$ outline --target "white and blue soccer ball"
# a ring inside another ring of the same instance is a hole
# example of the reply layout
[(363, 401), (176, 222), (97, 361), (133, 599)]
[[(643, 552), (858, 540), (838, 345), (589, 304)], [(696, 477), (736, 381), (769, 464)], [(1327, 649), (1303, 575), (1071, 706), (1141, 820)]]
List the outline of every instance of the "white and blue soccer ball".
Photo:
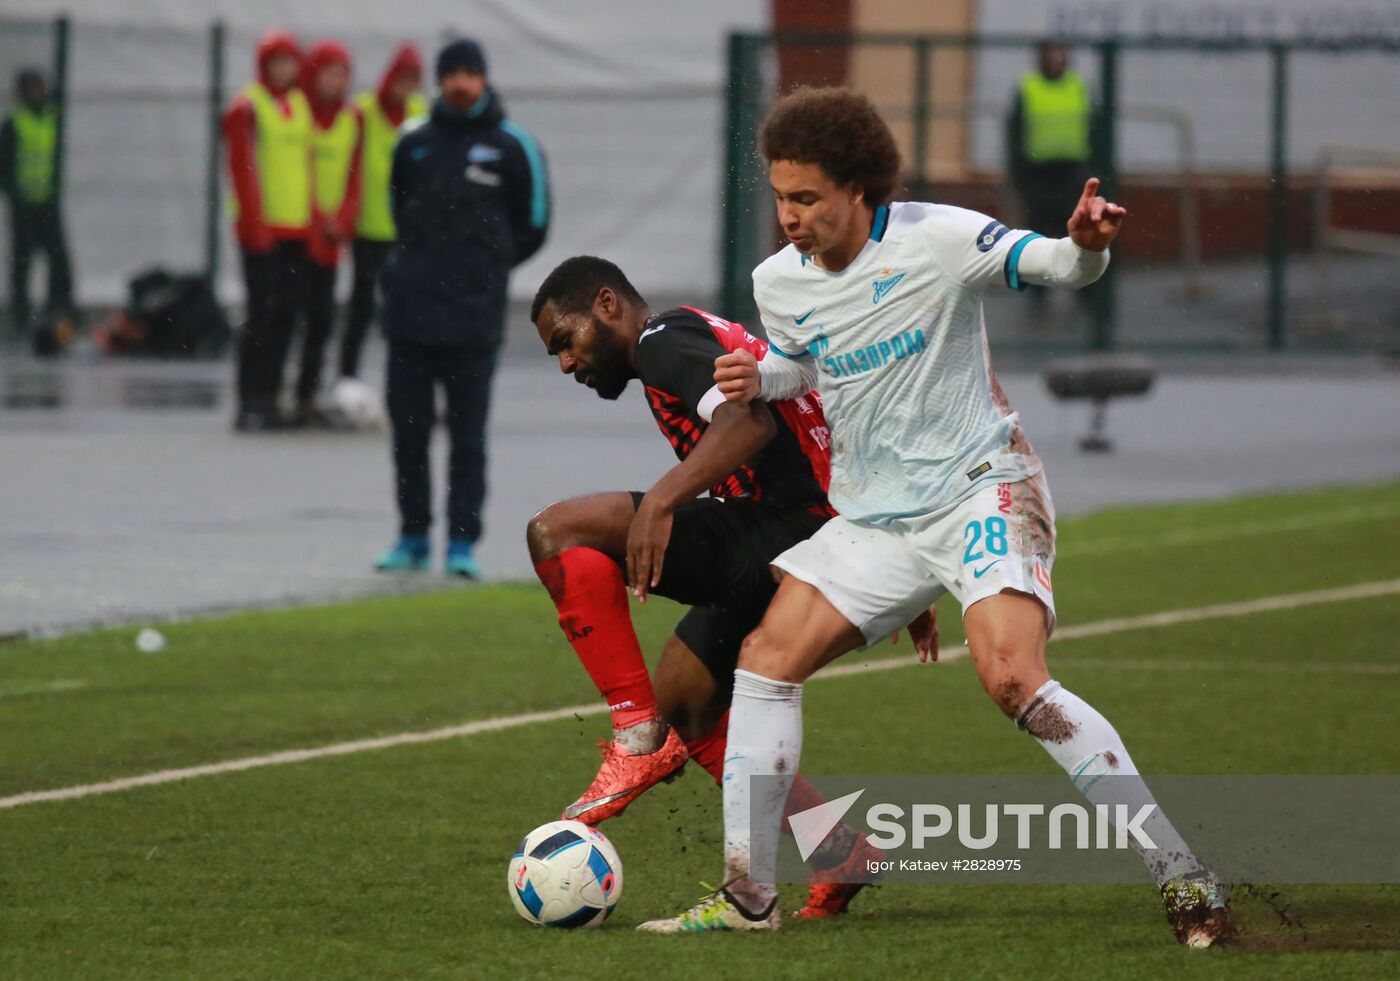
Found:
[(330, 391), (330, 407), (353, 429), (380, 429), (384, 427), (386, 416), (383, 397), (371, 386), (357, 378), (341, 377)]
[(621, 862), (613, 845), (601, 832), (579, 821), (561, 820), (542, 825), (525, 836), (509, 863), (508, 889), (513, 904), (522, 917), (534, 924), (565, 929), (596, 926), (610, 915), (621, 896), (623, 879)]

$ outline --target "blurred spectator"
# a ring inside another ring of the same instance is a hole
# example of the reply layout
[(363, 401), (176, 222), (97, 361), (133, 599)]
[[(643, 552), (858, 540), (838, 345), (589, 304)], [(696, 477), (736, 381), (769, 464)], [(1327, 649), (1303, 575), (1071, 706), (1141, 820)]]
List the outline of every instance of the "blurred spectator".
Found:
[(46, 308), (49, 323), (40, 328), (41, 334), (61, 347), (70, 340), (74, 329), (71, 268), (59, 206), (56, 161), (58, 146), (58, 109), (49, 98), (43, 73), (31, 68), (20, 71), (16, 78), (16, 106), (0, 127), (0, 189), (9, 198), (11, 238), (11, 313), (16, 331), (22, 333), (30, 327), (29, 271), (32, 254), (41, 248), (45, 253), (48, 277)]
[(535, 253), (545, 241), (550, 205), (544, 157), (530, 135), (506, 120), (500, 97), (488, 84), (484, 54), (476, 42), (464, 38), (447, 45), (438, 56), (436, 72), (440, 93), (426, 121), (406, 129), (393, 154), (391, 201), (397, 236), (385, 269), (383, 328), (389, 343), (386, 396), (392, 425), (401, 537), (376, 563), (381, 570), (417, 570), (427, 568), (431, 518), (428, 450), (435, 415), (434, 396), (438, 382), (445, 388), (450, 441), (447, 572), (475, 579), (481, 575), (472, 550), (482, 531), (481, 511), (485, 495), (486, 431), (491, 385), (501, 343), (510, 269)]
[(304, 305), (308, 272), (307, 242), (312, 220), (312, 119), (309, 104), (297, 84), (301, 74), (301, 56), (295, 39), (285, 32), (272, 31), (263, 36), (257, 50), (258, 81), (249, 84), (226, 112), (223, 125), (234, 192), (235, 229), (241, 249), (247, 296), (247, 318), (238, 355), (238, 406), (234, 427), (242, 432), (276, 429), (292, 424), (277, 406), (283, 370), (295, 318)]
[(347, 325), (339, 350), (339, 372), (343, 380), (357, 378), (363, 342), (375, 312), (375, 294), (381, 267), (396, 234), (391, 210), (389, 182), (394, 147), (404, 120), (427, 115), (427, 102), (419, 90), (422, 80), (422, 62), (416, 47), (406, 43), (397, 50), (386, 67), (376, 91), (361, 93), (356, 100), (363, 132), (361, 172), (363, 192), (352, 249), (353, 281)]
[[(1070, 67), (1069, 49), (1060, 41), (1046, 40), (1038, 46), (1038, 69), (1025, 73), (1016, 92), (1008, 119), (1006, 139), (1008, 173), (1021, 203), (1024, 226), (1049, 237), (1063, 237), (1072, 203), (1079, 197), (1089, 173), (1093, 134), (1093, 108), (1087, 85), (1081, 75)], [(1043, 306), (1048, 297), (1047, 290), (1037, 287), (1030, 291), (1037, 306)]]
[(336, 275), (342, 248), (352, 241), (360, 199), (359, 158), (361, 131), (358, 111), (346, 102), (351, 67), (348, 49), (340, 42), (325, 40), (313, 45), (307, 55), (303, 89), (310, 104), (313, 119), (314, 193), (313, 220), (308, 242), (309, 257), (306, 297), (306, 327), (296, 388), (296, 421), (301, 425), (328, 426), (329, 419), (317, 404), (324, 354), (334, 324)]

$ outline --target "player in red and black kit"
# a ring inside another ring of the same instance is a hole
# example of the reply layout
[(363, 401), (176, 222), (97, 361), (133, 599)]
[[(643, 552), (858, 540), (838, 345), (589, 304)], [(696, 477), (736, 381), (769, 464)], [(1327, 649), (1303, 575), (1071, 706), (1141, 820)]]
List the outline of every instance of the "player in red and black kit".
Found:
[[(825, 497), (829, 473), (828, 432), (816, 392), (789, 401), (741, 406), (725, 400), (713, 383), (715, 358), (741, 348), (763, 358), (768, 345), (741, 327), (695, 308), (681, 307), (653, 314), (616, 264), (581, 255), (559, 265), (538, 289), (530, 315), (544, 344), (565, 372), (606, 399), (618, 399), (633, 378), (641, 379), (652, 415), (681, 460), (648, 491), (600, 493), (552, 504), (530, 520), (527, 537), (536, 570), (559, 611), (560, 626), (610, 708), (614, 730), (596, 780), (563, 815), (592, 824), (618, 814), (650, 787), (677, 774), (689, 758), (721, 780), (733, 674), (743, 638), (758, 624), (777, 586), (769, 565), (776, 556), (812, 534), (834, 514)], [(652, 592), (690, 606), (665, 646), (652, 681), (627, 609), (629, 590), (642, 601)], [(841, 913), (859, 886), (823, 884), (816, 874), (804, 917)], [(831, 854), (814, 856), (814, 866), (847, 866), (877, 853), (853, 833), (830, 837)], [(787, 803), (789, 812), (798, 813), (822, 802), (800, 776)], [(926, 648), (934, 643), (932, 623), (925, 620), (915, 639)]]

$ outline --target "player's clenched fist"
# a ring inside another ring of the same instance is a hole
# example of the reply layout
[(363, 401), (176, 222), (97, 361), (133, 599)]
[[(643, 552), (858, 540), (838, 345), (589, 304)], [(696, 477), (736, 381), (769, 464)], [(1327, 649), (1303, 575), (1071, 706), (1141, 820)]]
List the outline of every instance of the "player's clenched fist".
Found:
[(747, 403), (759, 398), (761, 385), (757, 359), (749, 351), (739, 350), (717, 358), (715, 364), (716, 368), (714, 376), (718, 388), (727, 400)]

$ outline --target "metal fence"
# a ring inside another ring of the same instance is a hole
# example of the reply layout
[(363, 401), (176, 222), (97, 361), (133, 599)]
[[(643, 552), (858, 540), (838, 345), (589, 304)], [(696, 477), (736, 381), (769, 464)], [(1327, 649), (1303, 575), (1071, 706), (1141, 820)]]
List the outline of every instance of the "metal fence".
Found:
[[(1107, 190), (1132, 213), (1108, 276), (1085, 305), (1069, 301), (1045, 315), (1018, 296), (989, 295), (988, 323), (999, 344), (1037, 349), (1400, 350), (1400, 101), (1394, 98), (1400, 47), (1393, 41), (1211, 41), (1159, 38), (1067, 38), (1074, 63), (1094, 91), (1097, 119), (1093, 166)], [(890, 123), (905, 159), (905, 197), (967, 206), (1016, 222), (1020, 212), (1003, 164), (1003, 132), (1016, 80), (1032, 63), (1039, 36), (840, 35), (783, 33), (730, 36), (721, 308), (732, 318), (753, 322), (750, 271), (781, 244), (757, 142), (758, 125), (777, 94), (797, 82), (844, 82), (866, 93)]]
[[(1400, 99), (1394, 99), (1397, 46), (1393, 41), (1263, 43), (1070, 38), (1077, 68), (1089, 79), (1105, 121), (1097, 165), (1109, 188), (1134, 212), (1105, 287), (1096, 289), (1092, 309), (1064, 300), (1049, 318), (1034, 316), (1019, 295), (989, 297), (989, 323), (999, 341), (1034, 348), (1391, 349), (1400, 333)], [(729, 41), (727, 90), (696, 84), (648, 88), (623, 84), (558, 86), (522, 70), (506, 99), (549, 149), (559, 209), (550, 244), (517, 279), (527, 285), (568, 253), (601, 250), (622, 259), (640, 285), (659, 283), (699, 300), (717, 281), (724, 313), (751, 323), (750, 270), (780, 243), (756, 142), (757, 125), (796, 63), (838, 64), (838, 78), (866, 89), (895, 129), (907, 163), (907, 196), (945, 201), (1015, 219), (1017, 206), (1002, 169), (1001, 136), (1012, 87), (1038, 40), (1026, 37), (739, 35)], [(23, 66), (45, 67), (65, 111), (61, 187), (81, 304), (120, 304), (130, 277), (151, 266), (209, 273), (225, 300), (242, 294), (225, 208), (218, 115), (251, 74), (256, 32), (235, 30), (0, 20), (0, 110), (8, 112), (13, 74)], [(356, 89), (371, 87), (393, 47), (412, 39), (427, 53), (443, 38), (440, 29), (414, 38), (365, 33), (343, 37), (356, 60)], [(710, 246), (716, 192), (723, 193), (718, 270), (697, 268)], [(1162, 79), (1195, 81), (1195, 97)], [(9, 235), (2, 235), (0, 266), (8, 266)], [(715, 130), (728, 130), (724, 146), (714, 146)]]
[[(7, 109), (13, 72), (28, 65), (43, 68), (51, 79), (65, 71), (69, 82), (60, 96), (64, 108), (66, 160), (60, 177), (79, 304), (87, 308), (119, 305), (133, 276), (150, 267), (210, 274), (223, 301), (237, 304), (242, 296), (238, 256), (226, 214), (227, 183), (219, 131), (220, 113), (251, 77), (258, 32), (250, 28), (101, 25), (80, 21), (21, 22), (0, 19), (0, 110)], [(514, 278), (513, 297), (527, 296), (554, 264), (577, 252), (603, 252), (623, 263), (636, 283), (650, 293), (708, 303), (718, 284), (718, 271), (710, 261), (718, 235), (717, 201), (724, 116), (719, 56), (708, 73), (691, 64), (660, 84), (610, 62), (601, 69), (559, 50), (521, 47), (537, 43), (530, 36), (500, 37), (492, 83), (500, 83), (510, 116), (539, 138), (548, 155), (555, 206), (549, 242)], [(373, 88), (388, 57), (403, 41), (414, 41), (426, 58), (456, 31), (446, 26), (408, 34), (335, 31), (353, 54), (355, 91)], [(0, 234), (0, 270), (8, 266), (9, 236)], [(573, 72), (544, 70), (560, 58), (575, 66)], [(66, 57), (59, 51), (58, 38), (67, 37)]]
[[(252, 78), (257, 33), (212, 23), (204, 30), (175, 27), (97, 24), (60, 18), (50, 22), (0, 21), (0, 78), (12, 78), (21, 67), (43, 68), (62, 115), (60, 190), (81, 303), (102, 306), (121, 302), (129, 278), (147, 268), (159, 266), (208, 275), (225, 298), (239, 295), (239, 275), (226, 214), (220, 120), (229, 99)], [(439, 38), (431, 34), (421, 38), (373, 35), (341, 36), (359, 63), (358, 87), (372, 86), (385, 59), (402, 40), (417, 40), (429, 51)], [(8, 266), (9, 238), (6, 234), (0, 253)], [(5, 86), (6, 112), (13, 92)]]

